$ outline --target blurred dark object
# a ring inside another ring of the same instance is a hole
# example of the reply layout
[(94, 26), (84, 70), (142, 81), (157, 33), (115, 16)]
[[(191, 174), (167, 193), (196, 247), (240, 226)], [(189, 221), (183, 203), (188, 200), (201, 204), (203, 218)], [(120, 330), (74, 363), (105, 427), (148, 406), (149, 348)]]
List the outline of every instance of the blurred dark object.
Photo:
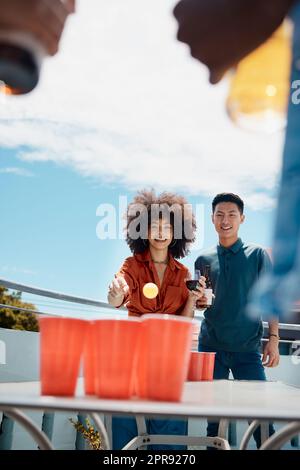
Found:
[(281, 24), (295, 0), (181, 0), (174, 9), (174, 14), (178, 22), (178, 40), (187, 43), (190, 48), (191, 55), (206, 65), (210, 71), (210, 83), (217, 83), (229, 69), (233, 67), (246, 56), (266, 41)]
[(5, 87), (4, 93), (14, 95), (25, 94), (33, 90), (36, 86), (39, 80), (40, 68), (44, 54), (37, 49), (36, 53), (34, 53), (34, 49), (25, 48), (13, 43), (2, 42), (0, 35), (0, 77), (2, 82)]
[(1, 92), (8, 94), (24, 94), (33, 90), (38, 83), (42, 62), (45, 56), (56, 54), (61, 36), (64, 29), (65, 22), (69, 14), (75, 11), (75, 0), (0, 0), (0, 72)]
[(196, 290), (200, 287), (199, 281), (197, 280), (187, 280), (186, 283), (187, 288), (191, 291)]

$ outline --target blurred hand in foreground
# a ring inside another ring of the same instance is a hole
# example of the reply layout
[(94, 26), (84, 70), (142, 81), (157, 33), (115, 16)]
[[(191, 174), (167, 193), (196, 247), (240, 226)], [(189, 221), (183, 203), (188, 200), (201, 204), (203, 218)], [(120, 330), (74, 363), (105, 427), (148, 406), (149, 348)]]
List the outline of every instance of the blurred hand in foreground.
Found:
[(174, 7), (174, 15), (178, 22), (178, 40), (188, 44), (192, 56), (202, 62), (208, 67), (210, 75), (209, 79), (212, 84), (218, 83), (226, 72), (238, 62), (268, 39), (281, 24), (295, 0), (182, 0)]
[(64, 27), (68, 15), (75, 11), (75, 0), (0, 0), (0, 31), (7, 31), (11, 30), (19, 32), (26, 32), (31, 34), (40, 41), (49, 55), (54, 55), (58, 50), (59, 43)]

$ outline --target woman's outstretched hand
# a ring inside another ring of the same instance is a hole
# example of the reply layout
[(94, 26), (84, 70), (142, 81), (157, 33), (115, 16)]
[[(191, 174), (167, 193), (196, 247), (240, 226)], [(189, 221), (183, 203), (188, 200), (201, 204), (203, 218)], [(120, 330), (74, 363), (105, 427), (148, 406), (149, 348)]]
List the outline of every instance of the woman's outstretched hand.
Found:
[(124, 278), (124, 277), (116, 275), (113, 280), (109, 286), (108, 295), (108, 300), (111, 305), (116, 306), (120, 306), (123, 302), (124, 298), (127, 294), (129, 290), (129, 287)]

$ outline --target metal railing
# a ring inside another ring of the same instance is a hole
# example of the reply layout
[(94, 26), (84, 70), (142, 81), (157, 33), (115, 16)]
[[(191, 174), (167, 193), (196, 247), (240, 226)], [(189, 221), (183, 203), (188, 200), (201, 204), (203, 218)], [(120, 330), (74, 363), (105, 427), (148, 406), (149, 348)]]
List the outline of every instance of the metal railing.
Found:
[[(8, 280), (0, 279), (0, 285), (9, 289), (22, 292), (53, 299), (71, 303), (74, 303), (95, 308), (108, 309), (114, 309), (114, 307), (103, 301), (98, 301), (94, 299), (85, 298), (71, 295), (59, 292), (52, 291), (36, 287), (18, 283)], [(0, 304), (0, 307), (18, 311), (30, 313), (34, 313), (40, 315), (56, 315), (52, 312), (43, 312), (39, 310), (34, 310), (27, 308), (21, 308), (17, 306), (13, 306), (4, 304)], [(127, 311), (125, 307), (121, 307), (117, 310), (123, 312)]]
[[(115, 309), (106, 302), (65, 294), (22, 284), (3, 279), (0, 279), (0, 286), (3, 286), (9, 289), (35, 295), (53, 299), (59, 301), (80, 304), (80, 305), (92, 307), (92, 309), (102, 309), (111, 310)], [(34, 313), (40, 315), (56, 315), (52, 313), (15, 306), (8, 305), (0, 303), (0, 308), (5, 308), (23, 312)], [(300, 324), (293, 324), (279, 323), (279, 330), (296, 330), (300, 331)], [(197, 311), (195, 317), (200, 322), (203, 318), (203, 312)], [(280, 343), (292, 343), (292, 340), (281, 340)], [(81, 436), (77, 432), (76, 442), (80, 442)], [(127, 310), (123, 307), (120, 309), (124, 315)], [(50, 418), (52, 423), (54, 422), (54, 413)], [(265, 328), (267, 328), (268, 324), (267, 322), (263, 322)], [(234, 423), (230, 425), (235, 429)], [(82, 444), (77, 444), (79, 449)]]
[[(66, 294), (26, 285), (3, 279), (0, 279), (0, 285), (12, 290), (24, 292), (36, 295), (63, 301), (104, 309), (115, 309), (111, 305), (106, 302)], [(4, 304), (0, 304), (0, 307), (21, 311), (44, 315), (54, 315), (51, 313), (43, 312)], [(279, 329), (281, 330), (300, 331), (300, 324), (279, 323)], [(195, 317), (200, 320), (203, 319), (203, 314), (201, 311), (197, 311)], [(268, 327), (268, 322), (263, 322), (264, 329)], [(123, 312), (127, 311), (125, 307), (122, 307), (117, 310), (121, 310)]]

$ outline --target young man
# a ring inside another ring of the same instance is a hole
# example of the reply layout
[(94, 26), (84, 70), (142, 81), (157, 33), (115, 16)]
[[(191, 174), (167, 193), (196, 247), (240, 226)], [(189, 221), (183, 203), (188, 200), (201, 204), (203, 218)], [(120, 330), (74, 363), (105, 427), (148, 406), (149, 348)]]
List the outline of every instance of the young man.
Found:
[[(211, 270), (211, 279), (215, 298), (212, 306), (205, 310), (199, 337), (199, 351), (215, 351), (216, 355), (214, 375), (214, 379), (228, 379), (230, 370), (236, 380), (266, 380), (264, 367), (276, 367), (279, 362), (279, 355), (278, 344), (279, 340), (277, 319), (269, 322), (269, 340), (265, 346), (262, 360), (259, 352), (263, 330), (262, 320), (248, 316), (245, 309), (249, 292), (259, 276), (271, 268), (271, 261), (266, 251), (261, 247), (251, 244), (245, 244), (238, 236), (240, 225), (245, 221), (244, 210), (244, 204), (240, 197), (231, 193), (217, 194), (212, 203), (212, 220), (219, 238), (219, 244), (202, 252), (195, 262), (195, 268), (203, 273), (208, 264)], [(207, 436), (216, 436), (218, 432), (218, 423), (208, 423)], [(258, 448), (261, 443), (259, 427), (253, 435)], [(205, 301), (201, 300), (196, 304), (200, 308), (205, 308)], [(270, 435), (274, 433), (274, 428), (270, 424), (269, 429)]]
[(284, 321), (289, 315), (295, 303), (299, 298), (300, 256), (300, 162), (299, 156), (300, 148), (300, 106), (298, 105), (300, 72), (299, 60), (300, 54), (300, 0), (192, 0), (180, 0), (173, 11), (178, 23), (178, 39), (189, 45), (192, 56), (205, 64), (209, 68), (210, 83), (218, 83), (225, 73), (267, 40), (287, 16), (293, 21), (293, 37), (290, 79), (290, 91), (288, 111), (288, 120), (283, 157), (283, 162), (273, 238), (273, 266), (269, 273), (261, 279), (251, 295), (248, 310), (253, 315), (258, 313), (267, 320), (272, 314)]

